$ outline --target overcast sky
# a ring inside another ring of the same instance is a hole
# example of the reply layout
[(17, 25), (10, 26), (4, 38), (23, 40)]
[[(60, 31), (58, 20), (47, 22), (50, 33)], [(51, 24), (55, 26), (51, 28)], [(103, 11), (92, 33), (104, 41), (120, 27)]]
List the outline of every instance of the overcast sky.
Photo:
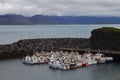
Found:
[(66, 15), (69, 16), (92, 16), (90, 15), (97, 16), (120, 16), (120, 0), (0, 0), (0, 14), (11, 14), (15, 13), (16, 14), (21, 14), (27, 16), (31, 16), (37, 14), (47, 15), (51, 15), (66, 16)]

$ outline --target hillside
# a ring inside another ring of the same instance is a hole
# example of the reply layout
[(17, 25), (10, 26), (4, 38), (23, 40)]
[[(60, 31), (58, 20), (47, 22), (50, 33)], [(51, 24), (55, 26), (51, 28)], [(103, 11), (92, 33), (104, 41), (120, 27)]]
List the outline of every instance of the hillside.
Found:
[(111, 27), (105, 27), (97, 29), (96, 29), (91, 32), (91, 39), (90, 37), (91, 42), (91, 46), (93, 49), (97, 49), (110, 50), (119, 50), (120, 52), (120, 29)]
[(110, 17), (94, 16), (48, 16), (40, 15), (36, 15), (29, 17), (28, 17), (21, 15), (12, 14), (9, 14), (5, 15), (0, 15), (0, 24), (3, 25), (22, 25), (37, 24), (119, 24), (120, 22), (120, 17)]

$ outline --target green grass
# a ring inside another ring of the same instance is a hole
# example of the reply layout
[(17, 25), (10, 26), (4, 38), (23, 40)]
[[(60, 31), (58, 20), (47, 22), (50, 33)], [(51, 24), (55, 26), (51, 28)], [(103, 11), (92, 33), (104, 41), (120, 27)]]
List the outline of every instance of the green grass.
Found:
[(120, 29), (119, 28), (109, 27), (104, 27), (100, 28), (94, 30), (96, 31), (100, 31), (105, 32), (111, 32), (120, 33)]

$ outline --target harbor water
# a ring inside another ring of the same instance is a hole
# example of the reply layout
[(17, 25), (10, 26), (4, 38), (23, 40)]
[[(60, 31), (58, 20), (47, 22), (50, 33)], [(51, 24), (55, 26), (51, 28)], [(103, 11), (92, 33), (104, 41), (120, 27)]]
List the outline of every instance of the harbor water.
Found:
[[(120, 80), (120, 63), (101, 64), (89, 65), (91, 66), (85, 67), (80, 67), (76, 69), (68, 70), (64, 70), (54, 69), (50, 68), (47, 64), (31, 65), (24, 65), (22, 59), (14, 59), (12, 60), (8, 60), (0, 61), (0, 80)], [(21, 39), (25, 39), (44, 38), (64, 38), (68, 37), (77, 38), (89, 38), (91, 34), (90, 34), (92, 30), (97, 28), (104, 27), (113, 27), (120, 28), (120, 24), (100, 24), (94, 25), (90, 24), (92, 25), (0, 25), (0, 44), (10, 44), (16, 42)]]
[(0, 61), (0, 80), (120, 80), (120, 63), (103, 64), (99, 64), (93, 65), (86, 67), (81, 67), (76, 69), (68, 70), (62, 70), (54, 69), (50, 68), (47, 64), (33, 65), (26, 65), (22, 63), (22, 60), (9, 60), (5, 61)]

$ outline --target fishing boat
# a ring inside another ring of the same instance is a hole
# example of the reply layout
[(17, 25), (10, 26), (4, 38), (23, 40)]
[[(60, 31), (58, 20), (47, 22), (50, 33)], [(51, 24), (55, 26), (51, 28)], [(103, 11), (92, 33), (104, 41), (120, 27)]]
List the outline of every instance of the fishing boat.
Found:
[(50, 67), (60, 69), (68, 69), (70, 68), (66, 65), (62, 63), (61, 63), (57, 60), (55, 61), (51, 61), (48, 63)]
[(28, 64), (42, 64), (47, 63), (47, 58), (42, 56), (37, 57), (36, 55), (32, 55), (34, 56), (29, 57), (31, 56), (27, 56), (23, 59), (23, 63)]
[(113, 62), (113, 57), (106, 57), (106, 63), (110, 63)]
[(83, 63), (82, 61), (82, 67), (87, 67), (88, 65), (88, 63), (84, 61)]
[(75, 63), (70, 63), (69, 66), (70, 69), (73, 69), (78, 68), (77, 64)]
[(51, 53), (45, 52), (40, 52), (40, 53), (38, 52), (34, 54), (31, 56), (26, 56), (24, 59), (23, 63), (28, 64), (39, 64), (48, 63), (48, 64), (51, 68), (62, 69), (66, 70), (67, 69), (74, 69), (82, 66), (83, 67), (87, 67), (87, 66), (99, 63), (99, 64), (104, 63), (110, 63), (114, 60), (113, 59), (112, 57), (105, 57), (102, 53), (98, 53), (93, 55), (93, 54), (89, 52), (85, 53), (82, 55), (77, 52), (69, 52), (58, 51), (54, 52), (49, 52)]
[(34, 63), (31, 57), (30, 56), (26, 56), (23, 60), (23, 63), (26, 64), (34, 64)]
[(97, 55), (96, 53), (94, 57), (97, 61), (97, 63), (109, 63), (113, 61), (113, 58), (111, 57), (106, 57), (102, 54), (101, 53), (97, 53)]
[(38, 57), (37, 60), (38, 58), (37, 64), (46, 64), (47, 63), (47, 59), (46, 58)]

